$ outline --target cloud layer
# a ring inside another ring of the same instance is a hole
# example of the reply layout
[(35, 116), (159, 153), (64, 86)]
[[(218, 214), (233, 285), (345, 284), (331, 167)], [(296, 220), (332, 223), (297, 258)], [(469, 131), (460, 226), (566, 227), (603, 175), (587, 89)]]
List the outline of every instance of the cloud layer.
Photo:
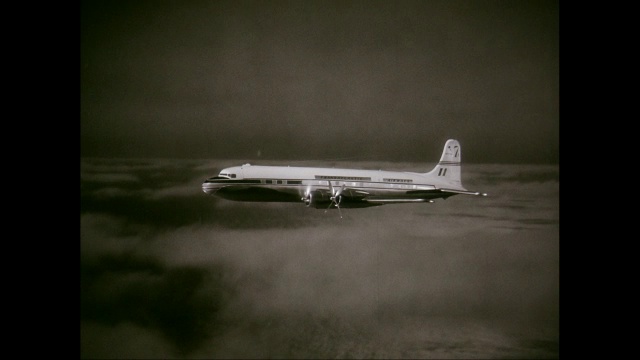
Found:
[[(83, 160), (81, 164), (81, 354), (83, 358), (117, 357), (208, 358), (261, 357), (297, 358), (367, 357), (371, 358), (558, 357), (559, 236), (558, 231), (558, 166), (463, 165), (463, 182), (467, 188), (490, 193), (486, 198), (457, 196), (430, 204), (392, 205), (363, 209), (345, 209), (342, 221), (336, 213), (307, 208), (302, 204), (236, 203), (205, 195), (199, 188), (202, 181), (228, 165), (228, 161)], [(368, 163), (340, 163), (341, 167), (368, 167)], [(407, 170), (418, 169), (425, 165), (408, 163)]]

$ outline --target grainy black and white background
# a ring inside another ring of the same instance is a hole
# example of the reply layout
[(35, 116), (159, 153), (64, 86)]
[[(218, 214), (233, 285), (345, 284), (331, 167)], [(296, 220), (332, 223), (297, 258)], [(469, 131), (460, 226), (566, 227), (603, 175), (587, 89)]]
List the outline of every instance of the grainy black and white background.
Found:
[[(81, 1), (80, 315), (82, 358), (557, 358), (559, 354), (559, 188), (558, 1), (175, 1)], [(425, 172), (435, 165), (448, 137), (462, 142), (463, 182), (468, 189), (490, 193), (486, 198), (458, 196), (432, 203), (343, 210), (344, 218), (299, 204), (261, 204), (232, 202), (205, 195), (200, 188), (202, 181), (227, 166), (242, 164), (333, 166)]]

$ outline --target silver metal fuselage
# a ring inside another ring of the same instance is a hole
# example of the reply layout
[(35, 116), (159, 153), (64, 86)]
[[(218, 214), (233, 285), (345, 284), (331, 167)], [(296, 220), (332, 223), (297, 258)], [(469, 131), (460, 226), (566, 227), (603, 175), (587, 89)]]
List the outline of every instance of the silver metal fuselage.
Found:
[(325, 207), (337, 196), (340, 207), (362, 207), (375, 206), (392, 203), (429, 202), (433, 199), (444, 198), (467, 191), (461, 186), (451, 192), (440, 189), (452, 188), (451, 183), (440, 181), (435, 175), (410, 172), (329, 168), (272, 166), (253, 166), (246, 164), (241, 166), (223, 169), (218, 176), (207, 179), (202, 185), (203, 192), (227, 199), (239, 201), (304, 202), (309, 206), (320, 208)]

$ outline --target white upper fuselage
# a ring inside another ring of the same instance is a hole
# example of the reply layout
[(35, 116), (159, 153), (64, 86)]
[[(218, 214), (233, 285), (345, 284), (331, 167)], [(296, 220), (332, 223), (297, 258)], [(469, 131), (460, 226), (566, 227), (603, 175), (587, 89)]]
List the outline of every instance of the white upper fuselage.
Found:
[(317, 180), (336, 180), (355, 181), (378, 182), (400, 182), (419, 183), (426, 180), (425, 176), (419, 173), (391, 171), (335, 168), (305, 167), (275, 166), (253, 166), (249, 164), (240, 166), (227, 168), (222, 170), (220, 174), (236, 174), (236, 179), (254, 179), (259, 178)]

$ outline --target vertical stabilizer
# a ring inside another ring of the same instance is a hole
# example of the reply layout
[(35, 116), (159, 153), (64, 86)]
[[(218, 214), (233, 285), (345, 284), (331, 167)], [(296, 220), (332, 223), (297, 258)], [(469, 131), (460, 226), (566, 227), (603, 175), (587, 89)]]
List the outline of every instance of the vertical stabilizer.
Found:
[(453, 139), (450, 139), (446, 141), (439, 163), (431, 171), (425, 174), (426, 175), (431, 176), (441, 181), (454, 189), (464, 190), (461, 180), (461, 148), (459, 142)]

